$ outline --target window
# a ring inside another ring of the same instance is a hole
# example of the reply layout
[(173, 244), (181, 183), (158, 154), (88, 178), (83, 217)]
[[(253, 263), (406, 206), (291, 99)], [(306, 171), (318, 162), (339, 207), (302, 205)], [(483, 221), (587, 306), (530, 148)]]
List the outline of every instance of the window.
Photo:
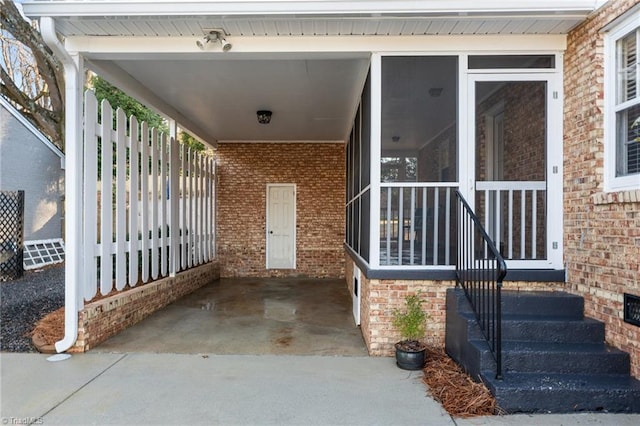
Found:
[(606, 119), (605, 124), (605, 167), (606, 171), (605, 186), (607, 190), (624, 190), (640, 188), (640, 61), (639, 57), (640, 45), (640, 20), (634, 15), (629, 19), (625, 20), (614, 28), (606, 39), (606, 59), (607, 85), (605, 89), (605, 95), (609, 108), (605, 108)]

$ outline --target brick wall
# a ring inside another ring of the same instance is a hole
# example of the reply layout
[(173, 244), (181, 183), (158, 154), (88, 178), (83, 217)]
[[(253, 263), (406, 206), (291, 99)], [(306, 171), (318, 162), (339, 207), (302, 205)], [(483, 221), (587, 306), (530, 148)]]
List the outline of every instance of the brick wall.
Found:
[[(343, 249), (345, 222), (344, 215), (345, 193), (345, 162), (344, 143), (220, 143), (217, 150), (218, 174), (217, 251), (223, 277), (256, 277), (279, 276), (344, 277), (344, 254)], [(296, 184), (297, 269), (293, 270), (266, 269), (266, 244), (265, 229), (266, 207), (266, 186), (271, 183), (289, 183)]]
[(207, 284), (219, 279), (219, 267), (216, 261), (178, 273), (175, 277), (168, 277), (86, 304), (79, 314), (79, 324), (78, 339), (69, 352), (85, 352), (127, 328), (143, 320), (157, 310)]
[(569, 34), (564, 63), (565, 74), (564, 135), (564, 230), (565, 260), (568, 272), (568, 290), (585, 298), (586, 315), (605, 321), (607, 342), (631, 354), (632, 374), (640, 379), (640, 328), (623, 322), (623, 292), (640, 295), (640, 202), (640, 190), (605, 194), (603, 168), (604, 146), (603, 136), (604, 120), (603, 110), (604, 48), (602, 28), (633, 5), (639, 0), (611, 0), (597, 11), (584, 23)]
[[(394, 344), (400, 340), (400, 335), (392, 324), (393, 312), (395, 308), (403, 309), (406, 296), (421, 291), (424, 300), (423, 308), (430, 316), (427, 322), (427, 329), (423, 340), (432, 346), (444, 347), (446, 320), (446, 290), (455, 286), (455, 281), (411, 280), (390, 280), (368, 279), (362, 274), (361, 279), (361, 330), (370, 355), (377, 356), (393, 356), (395, 352)], [(564, 291), (564, 283), (548, 282), (521, 282), (512, 281), (504, 283), (504, 289), (526, 291)], [(345, 254), (345, 259), (348, 276), (347, 283), (351, 295), (353, 262), (349, 254)]]

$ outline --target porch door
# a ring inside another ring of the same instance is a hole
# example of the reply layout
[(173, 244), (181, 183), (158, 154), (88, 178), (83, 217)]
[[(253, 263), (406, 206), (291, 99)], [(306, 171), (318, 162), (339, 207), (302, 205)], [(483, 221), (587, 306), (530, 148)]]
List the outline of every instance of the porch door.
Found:
[(266, 269), (295, 269), (296, 265), (296, 235), (295, 231), (296, 223), (296, 191), (295, 184), (275, 184), (267, 186), (266, 238)]
[[(558, 91), (554, 90), (555, 84), (554, 76), (550, 74), (472, 74), (469, 78), (470, 109), (469, 114), (470, 131), (469, 146), (469, 177), (473, 184), (469, 200), (480, 220), (511, 268), (562, 267), (562, 254), (557, 252), (561, 237), (562, 207), (562, 182), (559, 170), (562, 159), (562, 132), (557, 108), (561, 108)], [(556, 206), (550, 200), (559, 200)]]

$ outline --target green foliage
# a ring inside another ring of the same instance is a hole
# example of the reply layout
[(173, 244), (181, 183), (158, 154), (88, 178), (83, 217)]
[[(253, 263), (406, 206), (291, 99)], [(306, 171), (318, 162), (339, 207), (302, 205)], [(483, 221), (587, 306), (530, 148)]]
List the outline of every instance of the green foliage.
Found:
[(428, 319), (428, 315), (422, 310), (422, 302), (419, 291), (416, 295), (410, 295), (405, 297), (405, 309), (401, 310), (396, 308), (393, 312), (393, 326), (399, 330), (403, 340), (417, 341), (424, 337), (426, 329), (426, 320)]
[(186, 145), (193, 151), (201, 152), (205, 150), (205, 145), (186, 132), (181, 132), (179, 135), (180, 142)]
[(154, 127), (163, 132), (168, 132), (167, 122), (161, 116), (128, 95), (99, 76), (95, 75), (90, 78), (90, 86), (94, 89), (97, 100), (100, 102), (104, 99), (108, 101), (114, 110), (119, 107), (123, 109), (128, 118), (133, 114), (140, 122), (145, 121), (150, 127)]
[[(93, 75), (90, 80), (89, 85), (95, 92), (96, 97), (99, 102), (105, 99), (109, 102), (113, 109), (122, 108), (128, 117), (135, 115), (139, 122), (145, 121), (151, 129), (152, 126), (162, 132), (167, 133), (168, 129), (166, 121), (161, 116), (128, 95), (99, 76)], [(205, 145), (186, 132), (180, 132), (179, 137), (180, 142), (187, 145), (193, 151), (201, 152), (205, 150)]]

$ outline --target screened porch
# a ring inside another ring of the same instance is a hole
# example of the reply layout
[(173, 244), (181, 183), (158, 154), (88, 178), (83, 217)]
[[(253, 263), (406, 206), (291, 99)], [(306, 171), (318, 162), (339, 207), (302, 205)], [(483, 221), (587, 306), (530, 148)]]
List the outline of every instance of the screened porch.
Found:
[[(558, 179), (561, 164), (549, 160), (561, 144), (553, 144), (560, 133), (555, 131), (561, 118), (556, 104), (559, 98), (555, 55), (490, 56), (383, 56), (373, 61), (347, 148), (347, 245), (374, 269), (454, 269), (460, 243), (458, 233), (459, 224), (456, 191), (460, 192), (471, 206), (504, 258), (515, 268), (549, 269), (561, 266), (556, 255), (561, 239), (561, 228), (555, 241), (549, 238), (562, 219), (561, 202), (550, 204), (561, 195), (561, 186), (550, 189), (550, 182)], [(381, 84), (379, 94), (370, 87), (377, 71)], [(371, 123), (378, 123), (380, 128), (371, 127)]]

